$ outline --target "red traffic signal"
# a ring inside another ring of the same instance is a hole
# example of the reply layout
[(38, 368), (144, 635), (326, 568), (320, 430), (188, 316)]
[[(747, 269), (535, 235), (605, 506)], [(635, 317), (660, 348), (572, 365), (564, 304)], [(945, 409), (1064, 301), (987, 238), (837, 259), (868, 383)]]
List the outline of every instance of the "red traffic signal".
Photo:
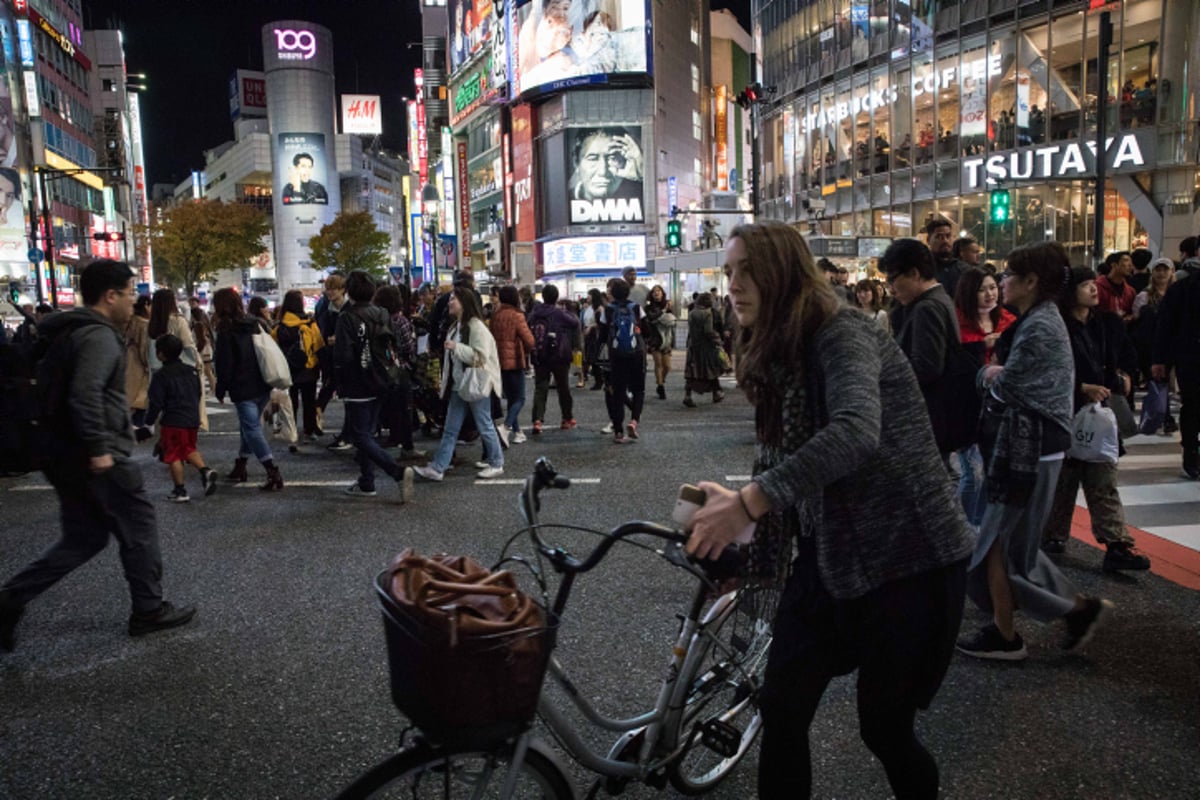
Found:
[(123, 232), (115, 231), (111, 231), (107, 232), (96, 232), (92, 234), (92, 238), (97, 241), (116, 242), (125, 240), (125, 235)]

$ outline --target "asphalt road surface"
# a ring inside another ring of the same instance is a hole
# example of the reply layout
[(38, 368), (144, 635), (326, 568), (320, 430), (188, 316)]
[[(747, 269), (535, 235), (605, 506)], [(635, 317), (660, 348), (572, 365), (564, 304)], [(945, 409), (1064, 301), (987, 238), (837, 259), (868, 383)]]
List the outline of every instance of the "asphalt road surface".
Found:
[[(401, 548), (471, 554), (489, 561), (519, 526), (516, 484), (477, 484), (469, 464), (479, 458), (478, 445), (458, 449), (465, 461), (440, 484), (418, 484), (415, 503), (405, 507), (384, 479), (377, 498), (349, 498), (340, 493), (357, 473), (349, 454), (308, 447), (293, 456), (279, 443), (277, 453), (287, 487), (280, 495), (224, 485), (212, 499), (199, 496), (198, 479), (189, 474), (192, 503), (168, 504), (169, 479), (144, 444), (138, 452), (159, 514), (167, 599), (198, 604), (198, 617), (186, 628), (133, 640), (125, 634), (129, 598), (113, 546), (32, 603), (18, 631), (17, 651), (0, 658), (0, 799), (326, 798), (390, 753), (405, 722), (390, 702), (382, 627), (372, 592), (372, 578)], [(934, 706), (919, 717), (919, 733), (939, 761), (945, 798), (1192, 798), (1199, 785), (1200, 594), (1152, 574), (1113, 577), (1099, 572), (1101, 552), (1075, 541), (1061, 563), (1083, 590), (1111, 598), (1117, 612), (1081, 657), (1060, 654), (1057, 628), (1019, 620), (1032, 655), (1024, 664), (994, 664), (957, 656)], [(721, 405), (683, 408), (681, 369), (668, 380), (668, 401), (647, 398), (640, 442), (619, 447), (597, 431), (606, 422), (599, 391), (575, 390), (579, 429), (562, 432), (553, 394), (545, 434), (508, 450), (505, 480), (523, 479), (537, 456), (548, 455), (577, 485), (547, 497), (543, 519), (604, 529), (634, 517), (667, 522), (678, 484), (706, 479), (737, 483), (750, 471), (753, 433), (751, 408), (735, 389)], [(689, 588), (686, 576), (640, 549), (618, 548), (601, 568), (581, 579), (563, 627), (560, 655), (586, 695), (611, 714), (631, 714), (652, 701)], [(853, 677), (833, 682), (811, 731), (816, 798), (888, 798), (884, 771), (858, 739)], [(38, 476), (0, 480), (0, 580), (33, 559), (58, 533), (55, 497)], [(201, 450), (212, 465), (227, 471), (237, 448), (236, 422), (229, 406), (212, 406), (213, 433), (201, 436)], [(730, 799), (754, 796), (754, 755), (711, 796)], [(588, 537), (563, 531), (563, 542), (583, 550)], [(636, 798), (660, 794), (637, 785), (625, 795)], [(326, 428), (334, 429), (342, 411), (332, 404)], [(979, 612), (968, 608), (966, 626), (981, 623)], [(597, 735), (594, 746), (605, 753), (611, 740)], [(582, 769), (576, 773), (581, 794), (588, 787)], [(261, 482), (262, 468), (251, 465), (251, 479)]]

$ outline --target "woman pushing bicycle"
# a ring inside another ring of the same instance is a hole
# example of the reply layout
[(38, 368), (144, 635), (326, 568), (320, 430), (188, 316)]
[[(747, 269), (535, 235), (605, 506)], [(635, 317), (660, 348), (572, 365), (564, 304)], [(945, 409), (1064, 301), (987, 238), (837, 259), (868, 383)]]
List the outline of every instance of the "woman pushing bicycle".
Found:
[(973, 547), (966, 521), (940, 457), (914, 373), (892, 338), (874, 321), (840, 304), (800, 234), (783, 223), (739, 225), (728, 238), (725, 269), (739, 327), (736, 338), (738, 382), (755, 408), (757, 446), (752, 481), (737, 492), (715, 483), (701, 483), (708, 500), (695, 516), (688, 550), (699, 557), (714, 557), (751, 522), (758, 523), (750, 553), (776, 551), (771, 542), (794, 536), (797, 552), (778, 611), (761, 700), (764, 720), (758, 787), (762, 799), (810, 797), (812, 785), (808, 730), (830, 679), (858, 670), (858, 710), (863, 741), (883, 764), (897, 798), (936, 798), (939, 783), (936, 763), (913, 730), (917, 710), (928, 707), (945, 676), (963, 612), (966, 564)]

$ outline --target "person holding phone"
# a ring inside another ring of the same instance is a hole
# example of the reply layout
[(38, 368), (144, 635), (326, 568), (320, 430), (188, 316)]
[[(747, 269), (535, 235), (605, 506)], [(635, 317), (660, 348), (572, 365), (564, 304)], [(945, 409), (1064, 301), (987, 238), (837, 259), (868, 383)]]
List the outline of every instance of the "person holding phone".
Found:
[(809, 797), (812, 783), (808, 730), (827, 686), (834, 677), (858, 671), (858, 709), (862, 739), (883, 765), (897, 798), (936, 798), (939, 781), (937, 764), (913, 732), (916, 713), (933, 700), (949, 663), (960, 624), (972, 541), (964, 515), (946, 476), (913, 369), (895, 342), (878, 323), (840, 302), (799, 232), (784, 223), (768, 222), (737, 226), (728, 239), (725, 268), (737, 322), (737, 380), (755, 409), (756, 453), (752, 481), (736, 490), (711, 482), (700, 483), (707, 500), (695, 514), (687, 550), (699, 558), (714, 558), (755, 522), (751, 552), (796, 551), (779, 609), (761, 697), (764, 728), (757, 791), (763, 799)]

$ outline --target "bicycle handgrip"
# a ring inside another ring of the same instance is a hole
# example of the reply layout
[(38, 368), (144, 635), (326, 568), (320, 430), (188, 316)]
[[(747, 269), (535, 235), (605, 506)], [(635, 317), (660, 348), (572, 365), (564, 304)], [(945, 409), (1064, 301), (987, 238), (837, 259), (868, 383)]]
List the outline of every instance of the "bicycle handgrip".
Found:
[(719, 556), (715, 559), (692, 559), (703, 570), (708, 578), (715, 582), (719, 582), (737, 577), (741, 572), (748, 558), (748, 551), (735, 545), (731, 545), (724, 548)]

